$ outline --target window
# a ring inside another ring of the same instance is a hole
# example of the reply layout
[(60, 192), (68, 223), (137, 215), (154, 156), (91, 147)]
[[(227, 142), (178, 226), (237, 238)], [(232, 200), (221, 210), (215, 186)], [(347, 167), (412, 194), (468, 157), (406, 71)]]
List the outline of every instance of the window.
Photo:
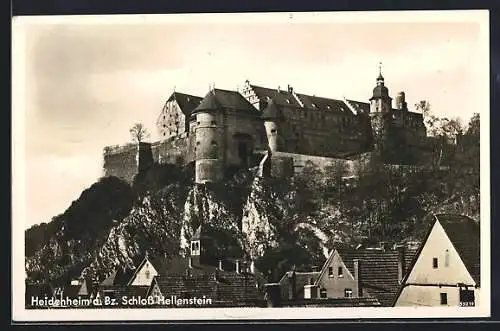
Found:
[(200, 142), (198, 141), (197, 140), (196, 145), (200, 145)]
[(320, 291), (320, 298), (327, 298), (327, 290), (325, 288), (321, 288)]
[(333, 267), (330, 266), (328, 269), (328, 273), (329, 277), (333, 277), (334, 276), (333, 271)]
[(447, 248), (445, 251), (445, 267), (449, 267), (449, 251)]
[(353, 296), (353, 294), (352, 289), (348, 288), (347, 287), (344, 291), (344, 297), (348, 298), (352, 298)]
[(447, 293), (440, 293), (440, 301), (441, 305), (447, 305)]
[(212, 120), (211, 123), (211, 125), (216, 125), (216, 121), (214, 120)]
[(343, 277), (343, 268), (342, 267), (338, 267), (338, 275), (339, 277)]
[(150, 272), (151, 271), (147, 270), (145, 272), (146, 279), (149, 279), (150, 277)]
[(433, 267), (434, 269), (438, 268), (438, 258), (433, 258)]

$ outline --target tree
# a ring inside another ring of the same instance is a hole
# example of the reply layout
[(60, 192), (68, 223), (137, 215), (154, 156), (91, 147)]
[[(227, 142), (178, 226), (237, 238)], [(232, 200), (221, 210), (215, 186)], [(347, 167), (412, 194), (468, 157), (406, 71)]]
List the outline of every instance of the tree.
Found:
[(143, 141), (149, 137), (150, 135), (147, 129), (146, 129), (142, 123), (135, 123), (131, 129), (130, 127), (130, 132), (132, 141), (135, 142), (139, 143)]
[(479, 136), (480, 128), (480, 114), (478, 113), (474, 113), (470, 120), (468, 124), (468, 128), (466, 132), (469, 135)]

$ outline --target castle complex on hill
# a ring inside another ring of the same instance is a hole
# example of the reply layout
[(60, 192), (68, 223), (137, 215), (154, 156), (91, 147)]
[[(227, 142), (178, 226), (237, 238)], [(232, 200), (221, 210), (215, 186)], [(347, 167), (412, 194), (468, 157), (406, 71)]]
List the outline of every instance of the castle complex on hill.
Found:
[(367, 153), (377, 152), (387, 164), (422, 164), (427, 162), (431, 149), (422, 114), (408, 110), (404, 92), (399, 92), (394, 103), (385, 84), (381, 71), (368, 103), (347, 99), (339, 100), (298, 93), (290, 86), (285, 90), (267, 88), (253, 85), (247, 80), (242, 91), (232, 91), (212, 88), (203, 98), (196, 96), (175, 92), (169, 97), (159, 115), (156, 124), (161, 140), (154, 143), (141, 143), (133, 145), (106, 147), (104, 153), (104, 176), (116, 176), (131, 182), (135, 174), (145, 169), (154, 162), (193, 166), (197, 183), (221, 181), (229, 170), (254, 166), (258, 164), (263, 154), (269, 153), (273, 166), (279, 165), (281, 171), (291, 169), (299, 163), (309, 160), (323, 162), (334, 159), (351, 160)]

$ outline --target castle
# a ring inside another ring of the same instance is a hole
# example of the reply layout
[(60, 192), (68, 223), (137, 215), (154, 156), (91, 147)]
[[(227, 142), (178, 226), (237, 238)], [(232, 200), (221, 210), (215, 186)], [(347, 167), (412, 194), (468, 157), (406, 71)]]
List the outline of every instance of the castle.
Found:
[(368, 103), (347, 99), (339, 100), (298, 93), (290, 86), (285, 89), (274, 89), (253, 85), (247, 80), (241, 92), (212, 88), (203, 98), (196, 96), (175, 92), (169, 97), (159, 115), (156, 124), (161, 140), (152, 144), (143, 142), (133, 145), (106, 147), (104, 153), (104, 166), (105, 176), (113, 175), (131, 182), (135, 174), (154, 162), (194, 166), (195, 183), (219, 182), (230, 169), (234, 169), (255, 166), (265, 153), (269, 153), (274, 164), (278, 164), (282, 172), (305, 160), (320, 161), (335, 159), (348, 160), (367, 153), (378, 152), (388, 164), (426, 164), (430, 148), (422, 113), (408, 111), (404, 92), (399, 92), (394, 103), (380, 71)]

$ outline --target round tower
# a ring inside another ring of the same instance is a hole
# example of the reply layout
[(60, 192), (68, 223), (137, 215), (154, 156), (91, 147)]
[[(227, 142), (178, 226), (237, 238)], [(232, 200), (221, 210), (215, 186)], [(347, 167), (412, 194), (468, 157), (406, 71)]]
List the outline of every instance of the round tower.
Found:
[(220, 109), (216, 97), (216, 91), (212, 89), (205, 97), (193, 112), (196, 119), (196, 124), (194, 144), (195, 174), (195, 183), (215, 182), (221, 180), (223, 175), (222, 158), (223, 160), (222, 136), (220, 128), (222, 128)]
[(267, 137), (269, 149), (273, 152), (278, 151), (279, 147), (279, 137), (280, 133), (279, 130), (279, 126), (280, 114), (278, 109), (273, 100), (269, 100), (267, 107), (264, 110), (261, 117), (263, 119)]

